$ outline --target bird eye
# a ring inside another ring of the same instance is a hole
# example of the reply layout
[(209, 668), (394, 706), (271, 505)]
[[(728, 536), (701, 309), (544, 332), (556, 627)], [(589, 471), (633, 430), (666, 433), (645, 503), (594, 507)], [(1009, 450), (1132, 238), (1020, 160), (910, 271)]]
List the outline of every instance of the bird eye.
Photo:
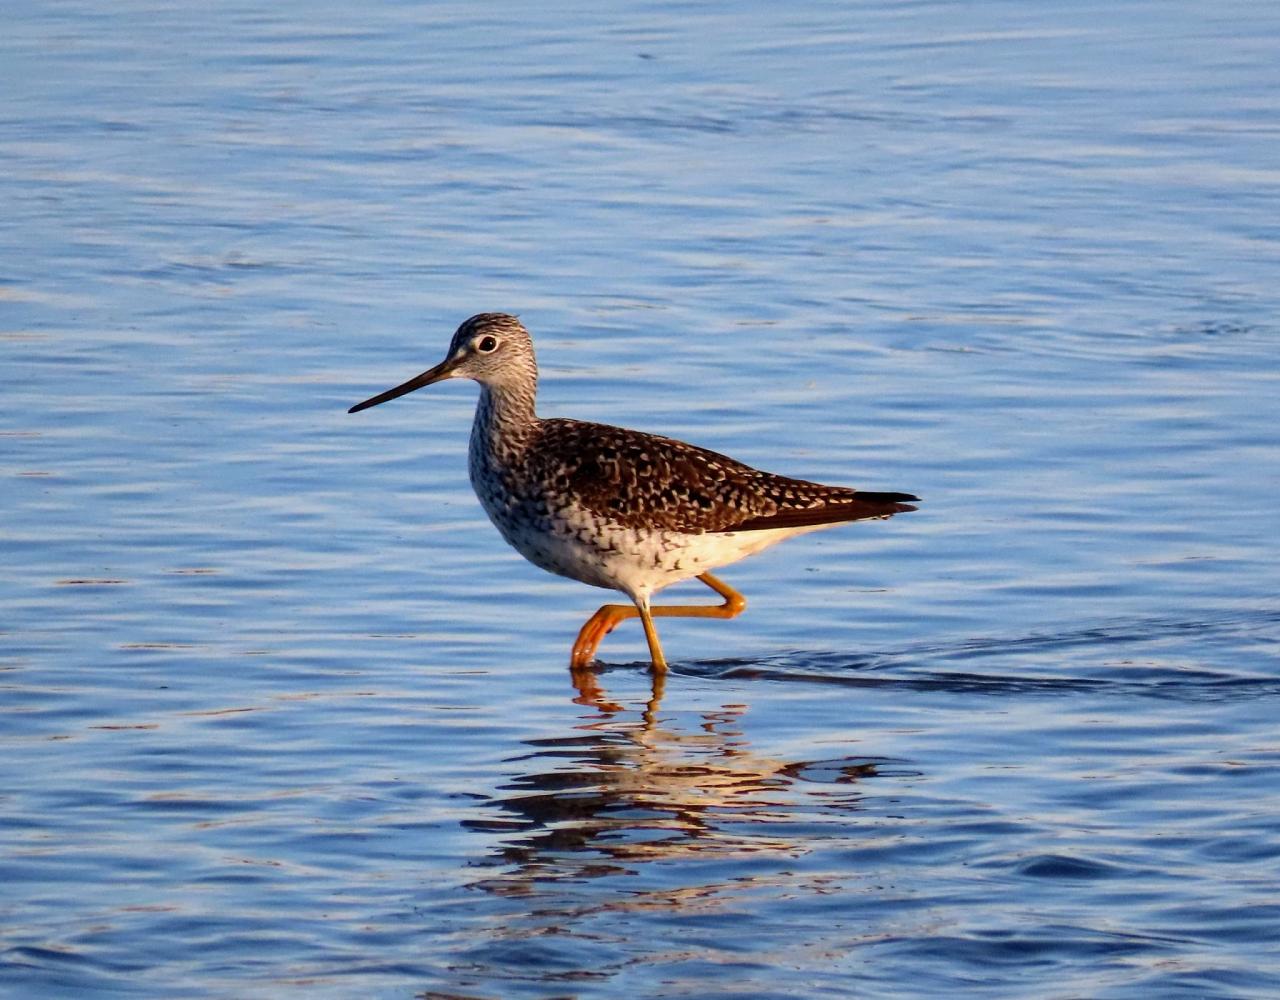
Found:
[(498, 339), (492, 336), (485, 336), (476, 343), (476, 349), (482, 353), (490, 353), (497, 349), (498, 345)]

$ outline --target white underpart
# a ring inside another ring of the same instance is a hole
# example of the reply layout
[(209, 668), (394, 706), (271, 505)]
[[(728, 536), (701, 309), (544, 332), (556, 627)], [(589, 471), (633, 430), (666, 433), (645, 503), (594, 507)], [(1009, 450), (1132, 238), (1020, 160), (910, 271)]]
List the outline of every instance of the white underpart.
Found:
[(514, 523), (501, 512), (487, 509), (488, 514), (507, 542), (531, 562), (548, 571), (597, 587), (619, 590), (635, 601), (642, 601), (669, 586), (745, 558), (786, 539), (835, 525), (828, 524), (746, 531), (691, 534), (672, 531), (632, 528), (587, 516), (555, 518), (549, 529)]

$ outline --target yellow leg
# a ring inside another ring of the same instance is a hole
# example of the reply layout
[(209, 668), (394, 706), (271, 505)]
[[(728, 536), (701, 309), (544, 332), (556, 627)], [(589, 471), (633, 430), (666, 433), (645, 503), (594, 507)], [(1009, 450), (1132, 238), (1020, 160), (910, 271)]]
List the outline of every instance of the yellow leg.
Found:
[(639, 611), (651, 657), (652, 666), (655, 674), (665, 674), (668, 668), (655, 627), (653, 623), (651, 610), (647, 602), (639, 606)]
[(692, 605), (660, 606), (642, 609), (631, 605), (604, 605), (584, 624), (575, 642), (571, 656), (571, 668), (579, 671), (591, 662), (601, 641), (622, 621), (637, 617), (641, 618), (655, 669), (666, 670), (666, 663), (652, 618), (657, 617), (701, 617), (727, 619), (735, 617), (746, 608), (746, 600), (740, 593), (708, 572), (696, 577), (725, 599), (721, 605)]
[(604, 605), (584, 624), (575, 641), (571, 655), (570, 665), (572, 670), (577, 671), (583, 669), (591, 662), (602, 639), (622, 621), (637, 616), (638, 612), (634, 606)]

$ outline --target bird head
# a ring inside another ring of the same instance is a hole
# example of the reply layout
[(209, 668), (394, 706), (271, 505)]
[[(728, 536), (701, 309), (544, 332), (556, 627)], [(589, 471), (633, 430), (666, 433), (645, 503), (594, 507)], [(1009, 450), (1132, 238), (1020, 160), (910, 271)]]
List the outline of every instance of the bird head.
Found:
[(441, 363), (404, 383), (353, 406), (348, 412), (354, 413), (393, 399), (425, 386), (450, 378), (469, 378), (492, 388), (517, 387), (536, 383), (536, 365), (531, 336), (514, 315), (502, 313), (483, 313), (468, 318), (455, 331), (445, 358)]

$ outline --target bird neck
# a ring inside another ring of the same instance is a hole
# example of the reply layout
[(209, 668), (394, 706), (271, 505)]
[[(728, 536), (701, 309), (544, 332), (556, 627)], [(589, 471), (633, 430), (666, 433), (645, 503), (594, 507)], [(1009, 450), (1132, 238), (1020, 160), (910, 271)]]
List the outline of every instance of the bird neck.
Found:
[(517, 445), (536, 430), (536, 382), (517, 385), (492, 385), (481, 383), (473, 430), (473, 440), (485, 442), (490, 452)]

